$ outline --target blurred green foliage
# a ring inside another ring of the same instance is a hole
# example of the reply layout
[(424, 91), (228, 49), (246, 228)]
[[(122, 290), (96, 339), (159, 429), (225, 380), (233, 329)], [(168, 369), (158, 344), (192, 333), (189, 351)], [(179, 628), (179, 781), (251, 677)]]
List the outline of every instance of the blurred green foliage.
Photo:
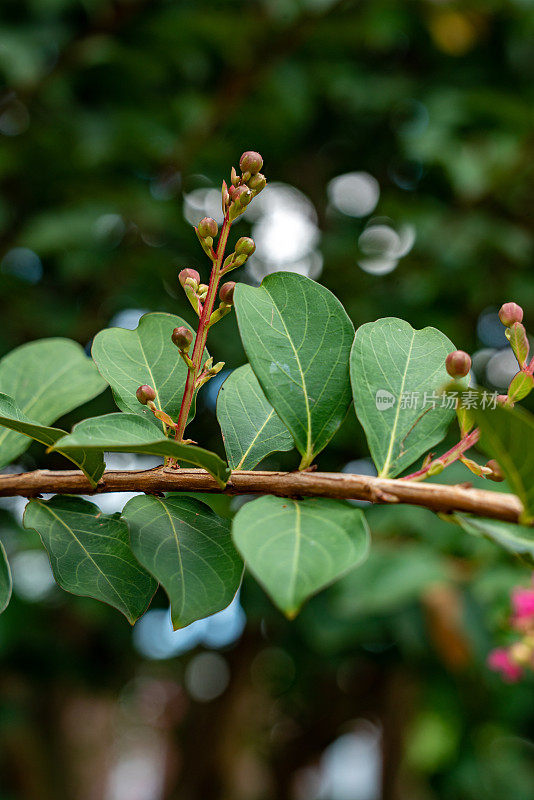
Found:
[[(481, 313), (511, 299), (524, 305), (527, 328), (534, 312), (533, 245), (534, 4), (528, 0), (353, 0), (52, 0), (3, 0), (0, 11), (0, 356), (25, 341), (48, 336), (69, 336), (84, 345), (121, 310), (171, 311), (192, 318), (177, 285), (177, 269), (190, 265), (206, 276), (207, 262), (183, 213), (184, 192), (218, 186), (245, 148), (263, 153), (267, 178), (299, 188), (316, 207), (324, 269), (320, 279), (341, 298), (355, 325), (384, 316), (401, 316), (417, 327), (435, 325), (466, 351), (494, 345), (477, 327)], [(531, 684), (508, 687), (483, 666), (486, 653), (506, 630), (509, 589), (530, 573), (493, 545), (416, 508), (379, 508), (368, 511), (375, 542), (370, 562), (312, 601), (294, 624), (285, 623), (251, 581), (242, 593), (250, 624), (240, 644), (226, 654), (234, 677), (228, 694), (205, 706), (190, 700), (172, 735), (189, 769), (170, 773), (165, 798), (296, 798), (295, 779), (354, 719), (365, 717), (381, 726), (385, 753), (382, 796), (387, 800), (521, 800), (533, 796)], [(1, 800), (85, 800), (83, 773), (67, 758), (65, 718), (74, 693), (84, 691), (98, 708), (111, 699), (126, 709), (132, 679), (144, 676), (181, 685), (190, 655), (167, 662), (146, 662), (133, 650), (130, 631), (113, 610), (56, 592), (32, 603), (20, 593), (0, 620), (0, 674)], [(415, 246), (388, 275), (372, 275), (358, 267), (358, 239), (369, 219), (345, 216), (328, 204), (328, 181), (352, 171), (366, 171), (378, 180), (381, 195), (373, 216), (415, 227)], [(323, 469), (337, 469), (368, 452), (353, 414), (319, 462)], [(233, 317), (226, 318), (210, 339), (210, 353), (234, 368), (245, 361)], [(243, 789), (214, 759), (222, 740), (231, 742), (224, 761), (255, 757), (253, 775)], [(10, 553), (39, 546), (2, 510), (0, 533)], [(203, 408), (194, 432), (203, 444), (221, 450), (213, 410)], [(21, 462), (27, 467), (63, 465), (33, 446)], [(86, 407), (87, 414), (113, 410), (109, 392)], [(242, 731), (212, 721), (236, 718), (238, 708), (246, 708)], [(276, 464), (293, 469), (294, 454), (285, 454)], [(241, 222), (235, 232), (248, 234), (251, 223)]]

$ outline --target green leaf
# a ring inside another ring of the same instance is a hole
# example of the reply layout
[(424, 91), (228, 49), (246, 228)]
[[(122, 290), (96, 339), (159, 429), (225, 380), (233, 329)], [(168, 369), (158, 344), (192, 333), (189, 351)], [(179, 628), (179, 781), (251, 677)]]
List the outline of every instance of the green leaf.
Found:
[(233, 371), (222, 385), (217, 398), (217, 416), (221, 429), (230, 468), (234, 470), (251, 470), (268, 455), (277, 451), (286, 451), (293, 448), (293, 438), (266, 398), (249, 364)]
[(0, 541), (0, 614), (8, 607), (11, 598), (12, 588), (12, 579), (11, 572), (3, 544)]
[(230, 472), (224, 461), (214, 453), (193, 445), (180, 444), (175, 441), (160, 434), (148, 420), (133, 414), (114, 413), (98, 417), (87, 419), (75, 425), (71, 433), (58, 440), (53, 448), (68, 455), (78, 448), (88, 451), (128, 452), (176, 458), (179, 464), (202, 468), (208, 471), (217, 481), (222, 488), (227, 482)]
[[(12, 430), (17, 431), (47, 446), (54, 446), (58, 440), (67, 435), (67, 432), (60, 429), (41, 425), (29, 419), (16, 405), (11, 398), (4, 394), (0, 394), (0, 425)], [(62, 453), (82, 470), (94, 487), (104, 472), (105, 466), (102, 454), (94, 452), (89, 453), (81, 449), (74, 449), (68, 453)]]
[[(45, 426), (101, 393), (106, 387), (106, 383), (99, 374), (92, 360), (86, 356), (81, 346), (75, 342), (60, 337), (35, 341), (17, 348), (5, 356), (0, 362), (0, 392), (11, 397), (22, 413), (35, 422)], [(2, 430), (0, 434), (0, 467), (10, 463), (28, 448), (30, 442), (28, 437), (16, 431)]]
[(130, 528), (131, 546), (140, 563), (161, 583), (170, 600), (173, 626), (177, 629), (223, 609), (231, 602), (239, 587), (243, 569), (242, 563), (232, 543), (229, 520), (219, 517), (205, 504), (193, 498), (169, 494), (165, 499), (148, 496), (137, 496), (128, 502), (121, 515)]
[(490, 519), (479, 519), (455, 513), (454, 517), (465, 531), (476, 536), (483, 536), (503, 547), (508, 552), (518, 556), (530, 565), (534, 567), (534, 528)]
[(136, 330), (117, 328), (105, 329), (96, 335), (92, 348), (92, 355), (100, 371), (112, 388), (115, 400), (120, 409), (148, 419), (151, 425), (161, 429), (161, 424), (147, 407), (139, 403), (136, 397), (137, 387), (147, 384), (156, 391), (155, 405), (177, 421), (188, 371), (187, 367), (170, 337), (175, 327), (185, 326), (195, 333), (185, 320), (175, 315), (160, 312), (143, 315)]
[[(445, 369), (445, 357), (456, 348), (445, 335), (436, 329), (429, 327), (415, 331), (409, 323), (395, 318), (385, 318), (372, 323), (366, 323), (357, 330), (351, 355), (351, 377), (356, 414), (365, 431), (371, 454), (380, 477), (395, 477), (443, 439), (456, 410), (441, 407), (442, 398), (435, 398), (436, 407), (432, 409), (432, 402), (425, 404), (425, 391), (428, 399), (451, 380)], [(414, 408), (410, 402), (415, 397)]]
[(127, 525), (115, 515), (104, 515), (97, 506), (79, 497), (56, 496), (49, 500), (31, 500), (26, 507), (23, 520), (23, 526), (38, 532), (48, 553), (55, 579), (62, 588), (74, 594), (91, 597), (104, 602), (120, 610), (132, 624), (144, 613), (157, 587), (152, 577), (145, 572), (133, 556), (129, 544)]
[(501, 467), (511, 489), (520, 499), (525, 510), (520, 521), (528, 524), (534, 521), (534, 416), (520, 408), (505, 408), (499, 405), (495, 409), (477, 407), (473, 412), (481, 433), (480, 446), (489, 456), (496, 459)]
[(367, 557), (369, 546), (369, 531), (362, 511), (339, 501), (326, 499), (310, 499), (299, 501), (271, 496), (266, 496), (243, 505), (234, 519), (232, 532), (236, 546), (245, 560), (248, 567), (276, 604), (290, 618), (295, 617), (305, 600), (362, 562)]
[(305, 277), (291, 273), (276, 273), (265, 278), (260, 287), (256, 288), (241, 283), (236, 286), (234, 300), (241, 337), (250, 363), (267, 399), (290, 432), (302, 457), (301, 468), (307, 467), (330, 440), (345, 418), (350, 402), (350, 387), (348, 369), (349, 355), (354, 333), (352, 324), (339, 300), (324, 287)]

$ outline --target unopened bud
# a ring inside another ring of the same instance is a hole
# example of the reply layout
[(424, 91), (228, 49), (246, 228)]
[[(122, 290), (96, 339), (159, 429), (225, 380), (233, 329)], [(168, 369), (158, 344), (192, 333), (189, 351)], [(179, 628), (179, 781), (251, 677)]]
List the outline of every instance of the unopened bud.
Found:
[(231, 197), (233, 201), (244, 207), (249, 204), (252, 199), (252, 192), (245, 186), (241, 186), (236, 188), (234, 192), (230, 192)]
[(203, 238), (211, 237), (212, 239), (217, 236), (218, 231), (218, 227), (217, 223), (214, 219), (209, 217), (204, 217), (199, 223), (197, 229), (199, 235)]
[(258, 173), (252, 176), (247, 183), (247, 184), (251, 190), (256, 194), (263, 190), (265, 187), (267, 182), (265, 177), (262, 173)]
[(181, 326), (174, 329), (171, 337), (173, 342), (182, 352), (187, 353), (193, 340), (193, 334), (186, 326)]
[(240, 168), (243, 173), (249, 172), (253, 175), (259, 172), (263, 165), (263, 161), (262, 157), (258, 152), (252, 151), (245, 151), (240, 158)]
[(220, 289), (219, 294), (220, 300), (230, 306), (233, 302), (233, 299), (236, 282), (230, 281), (223, 284)]
[(180, 271), (179, 276), (179, 281), (183, 288), (185, 286), (187, 278), (193, 281), (198, 285), (200, 282), (200, 277), (199, 273), (195, 270), (190, 268), (187, 268)]
[(139, 402), (144, 405), (147, 405), (147, 403), (154, 400), (156, 396), (155, 390), (151, 387), (147, 385), (141, 385), (136, 391), (136, 396)]
[(522, 322), (523, 316), (523, 308), (514, 302), (509, 302), (504, 304), (503, 304), (499, 312), (499, 317), (502, 324), (508, 327), (509, 326), (516, 322)]
[(231, 170), (231, 182), (235, 187), (239, 181), (239, 177), (234, 167), (232, 167)]
[(255, 244), (252, 238), (248, 237), (241, 237), (237, 242), (235, 246), (235, 253), (239, 255), (243, 255), (250, 256), (255, 252)]
[(471, 359), (469, 355), (463, 351), (455, 351), (447, 355), (445, 363), (446, 369), (449, 375), (454, 378), (460, 378), (466, 376), (469, 372), (471, 368)]
[(487, 478), (493, 481), (497, 482), (501, 482), (505, 479), (504, 475), (500, 466), (496, 460), (492, 459), (493, 460), (489, 460), (485, 466), (491, 470), (491, 473), (486, 475)]

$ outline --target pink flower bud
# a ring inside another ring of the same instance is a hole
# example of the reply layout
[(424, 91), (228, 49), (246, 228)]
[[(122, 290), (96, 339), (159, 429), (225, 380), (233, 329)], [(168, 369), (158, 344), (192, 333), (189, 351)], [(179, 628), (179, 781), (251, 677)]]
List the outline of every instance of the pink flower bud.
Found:
[(252, 151), (245, 151), (240, 158), (240, 168), (243, 173), (249, 172), (253, 175), (259, 172), (263, 165), (263, 158), (258, 152)]
[(183, 288), (184, 287), (187, 279), (191, 279), (198, 285), (200, 282), (200, 277), (199, 273), (195, 270), (190, 268), (187, 268), (180, 271), (179, 276), (179, 281)]
[(503, 304), (499, 312), (499, 317), (502, 324), (508, 327), (509, 326), (516, 322), (521, 323), (523, 318), (523, 308), (514, 302), (509, 302), (504, 304)]
[(199, 223), (197, 229), (199, 236), (203, 238), (211, 237), (212, 239), (217, 236), (218, 231), (218, 227), (217, 223), (214, 219), (209, 217), (204, 217)]
[(139, 402), (144, 405), (147, 405), (148, 402), (154, 400), (156, 396), (155, 390), (151, 387), (147, 385), (141, 385), (136, 391), (136, 396)]
[(471, 359), (469, 355), (463, 351), (455, 351), (447, 355), (445, 363), (446, 369), (449, 375), (454, 378), (460, 378), (466, 376), (469, 372), (471, 368)]
[(506, 682), (513, 683), (519, 681), (522, 676), (522, 671), (520, 667), (512, 661), (507, 649), (503, 648), (496, 648), (489, 654), (487, 662), (490, 669), (501, 673), (503, 678)]
[(220, 300), (230, 306), (233, 302), (233, 298), (236, 282), (230, 281), (223, 284), (220, 289), (219, 294)]
[(181, 326), (174, 329), (171, 336), (173, 343), (183, 352), (187, 353), (193, 340), (193, 334), (186, 326)]
[(251, 237), (241, 237), (237, 242), (235, 246), (235, 253), (239, 255), (243, 255), (250, 256), (255, 252), (255, 244)]

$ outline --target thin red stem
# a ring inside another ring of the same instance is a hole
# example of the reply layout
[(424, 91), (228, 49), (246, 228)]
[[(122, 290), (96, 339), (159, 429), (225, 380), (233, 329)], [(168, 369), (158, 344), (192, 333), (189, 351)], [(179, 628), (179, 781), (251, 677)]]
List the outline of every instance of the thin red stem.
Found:
[(471, 433), (467, 434), (455, 445), (448, 451), (437, 459), (433, 460), (423, 468), (407, 476), (405, 476), (400, 480), (414, 480), (424, 478), (433, 466), (440, 462), (445, 467), (457, 460), (478, 441), (480, 434), (480, 430), (476, 427)]
[(226, 214), (222, 227), (211, 272), (207, 295), (202, 308), (193, 351), (191, 359), (195, 368), (189, 369), (176, 428), (175, 436), (176, 440), (182, 441), (195, 391), (195, 384), (201, 369), (203, 356), (209, 329), (209, 322), (216, 299), (222, 265), (231, 224)]

